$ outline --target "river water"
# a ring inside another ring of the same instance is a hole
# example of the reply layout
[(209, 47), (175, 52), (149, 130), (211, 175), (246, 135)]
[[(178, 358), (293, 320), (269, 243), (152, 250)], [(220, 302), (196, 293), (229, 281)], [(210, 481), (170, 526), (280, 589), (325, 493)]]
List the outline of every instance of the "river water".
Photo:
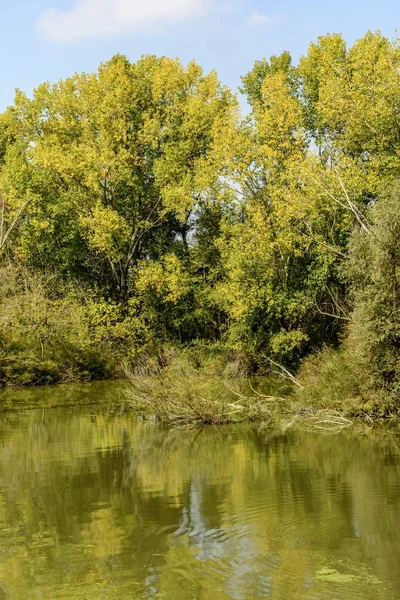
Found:
[(397, 600), (400, 596), (400, 437), (391, 431), (361, 435), (350, 430), (335, 435), (289, 430), (283, 432), (240, 425), (198, 429), (171, 429), (152, 423), (139, 423), (124, 407), (123, 385), (111, 382), (3, 393), (0, 397), (4, 410), (0, 416), (0, 599), (80, 599), (257, 600), (264, 598), (279, 600)]

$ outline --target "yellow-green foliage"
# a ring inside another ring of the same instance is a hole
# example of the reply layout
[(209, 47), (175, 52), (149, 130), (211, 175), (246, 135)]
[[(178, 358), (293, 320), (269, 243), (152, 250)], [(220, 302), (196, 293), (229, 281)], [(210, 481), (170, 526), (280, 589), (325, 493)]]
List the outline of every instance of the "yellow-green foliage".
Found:
[(350, 243), (349, 260), (344, 264), (354, 306), (346, 338), (338, 352), (328, 349), (304, 362), (299, 377), (305, 387), (297, 395), (311, 404), (325, 407), (334, 406), (348, 412), (365, 412), (377, 415), (386, 415), (398, 410), (400, 387), (399, 339), (400, 325), (400, 312), (398, 283), (400, 272), (400, 188), (397, 182), (387, 193), (383, 194), (370, 212), (370, 228), (368, 232), (360, 228), (354, 235)]
[(137, 291), (141, 294), (154, 294), (158, 296), (166, 302), (175, 303), (185, 294), (190, 283), (190, 278), (188, 273), (177, 256), (172, 253), (164, 255), (162, 261), (144, 262), (140, 266), (136, 286)]
[[(51, 177), (51, 188), (57, 192), (57, 201), (74, 221), (74, 228), (92, 256), (91, 262), (86, 265), (97, 279), (99, 261), (110, 280), (111, 295), (119, 301), (128, 299), (132, 276), (140, 259), (147, 257), (159, 227), (169, 228), (172, 213), (180, 220), (195, 207), (197, 197), (219, 177), (218, 168), (211, 168), (207, 157), (214, 144), (214, 138), (234, 116), (235, 101), (231, 93), (221, 86), (214, 72), (206, 75), (198, 65), (190, 63), (186, 69), (176, 60), (146, 56), (133, 65), (124, 57), (118, 55), (99, 67), (98, 74), (78, 74), (55, 85), (43, 84), (36, 89), (32, 101), (19, 92), (10, 115), (18, 147), (23, 146), (30, 167)], [(28, 195), (28, 180), (22, 187), (20, 195)]]
[(365, 366), (365, 370), (373, 380), (375, 388), (382, 389), (387, 396), (386, 401), (387, 406), (398, 403), (400, 392), (400, 361), (399, 357), (400, 337), (400, 291), (399, 287), (400, 269), (400, 186), (397, 181), (386, 193), (382, 194), (375, 206), (371, 209), (370, 218), (371, 227), (368, 233), (361, 231), (354, 236), (350, 246), (350, 258), (347, 268), (347, 276), (351, 283), (351, 289), (354, 300), (354, 310), (349, 335), (349, 344), (361, 354)]
[[(350, 323), (348, 347), (359, 358), (357, 374), (365, 367), (390, 390), (398, 389), (397, 314), (393, 299), (397, 283), (395, 234), (390, 233), (397, 213), (384, 193), (399, 176), (400, 112), (400, 44), (370, 31), (350, 48), (338, 33), (319, 38), (295, 67), (288, 52), (256, 62), (252, 71), (242, 78), (251, 109), (249, 116), (241, 119), (236, 97), (219, 82), (216, 72), (205, 73), (194, 61), (184, 66), (176, 59), (145, 56), (134, 64), (119, 54), (101, 65), (96, 73), (75, 75), (52, 85), (45, 83), (36, 89), (31, 99), (18, 91), (14, 105), (0, 117), (0, 249), (2, 264), (18, 264), (13, 291), (1, 296), (2, 379), (13, 379), (12, 371), (22, 360), (24, 343), (26, 355), (48, 367), (50, 375), (23, 375), (27, 381), (58, 380), (76, 373), (101, 376), (116, 372), (123, 361), (133, 363), (164, 346), (217, 346), (257, 369), (272, 360), (295, 369), (306, 355), (326, 345), (338, 346), (346, 324)], [(369, 252), (364, 269), (343, 267), (356, 259), (355, 243)], [(364, 273), (370, 273), (365, 295), (358, 284)], [(365, 335), (368, 343), (363, 346), (354, 343)], [(378, 226), (380, 245), (373, 242)], [(23, 277), (32, 283), (23, 288)]]
[(12, 385), (46, 383), (116, 376), (123, 373), (123, 362), (134, 360), (139, 348), (144, 347), (149, 338), (149, 334), (144, 323), (136, 317), (133, 309), (122, 314), (120, 307), (114, 303), (95, 298), (71, 285), (66, 289), (56, 277), (33, 274), (23, 268), (18, 269), (10, 265), (0, 268), (0, 385), (8, 384)]

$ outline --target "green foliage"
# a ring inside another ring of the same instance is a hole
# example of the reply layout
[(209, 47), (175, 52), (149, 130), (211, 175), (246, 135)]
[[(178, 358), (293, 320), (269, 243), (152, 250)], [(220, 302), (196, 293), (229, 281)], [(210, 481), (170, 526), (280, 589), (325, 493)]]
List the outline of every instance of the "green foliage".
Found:
[[(176, 60), (146, 56), (133, 65), (124, 57), (118, 55), (99, 67), (98, 73), (76, 75), (55, 85), (43, 84), (35, 92), (32, 101), (19, 92), (11, 114), (18, 142), (7, 151), (7, 159), (15, 146), (23, 149), (28, 170), (33, 170), (34, 176), (24, 178), (20, 186), (19, 197), (29, 194), (34, 180), (41, 180), (38, 197), (33, 215), (26, 224), (21, 244), (26, 253), (36, 255), (32, 248), (39, 246), (41, 258), (50, 251), (54, 268), (83, 272), (90, 281), (99, 281), (104, 289), (119, 302), (127, 302), (135, 283), (134, 279), (139, 261), (157, 257), (160, 237), (163, 249), (172, 243), (179, 227), (179, 221), (195, 207), (199, 195), (219, 176), (218, 170), (209, 168), (206, 155), (212, 149), (216, 132), (223, 130), (223, 122), (230, 119), (235, 103), (229, 91), (221, 86), (213, 72), (207, 75), (193, 62), (186, 69)], [(23, 174), (22, 168), (14, 167), (13, 176)]]
[(325, 409), (334, 409), (350, 416), (356, 415), (363, 409), (368, 411), (373, 407), (367, 403), (369, 398), (364, 379), (365, 374), (358, 364), (357, 359), (347, 346), (339, 351), (326, 347), (321, 352), (311, 355), (304, 360), (298, 375), (298, 379), (302, 387), (296, 388), (294, 403), (302, 407)]
[(249, 104), (253, 107), (257, 104), (264, 104), (264, 98), (261, 90), (264, 82), (267, 77), (281, 73), (286, 75), (289, 79), (292, 87), (296, 90), (296, 84), (298, 83), (296, 70), (292, 65), (292, 60), (289, 52), (284, 51), (280, 56), (272, 56), (269, 61), (263, 59), (255, 62), (253, 70), (246, 75), (242, 77), (242, 85), (241, 92), (246, 94)]
[(140, 376), (131, 376), (132, 385), (128, 397), (133, 409), (144, 418), (152, 418), (156, 417), (162, 422), (173, 423), (177, 425), (197, 424), (210, 425), (218, 425), (241, 421), (248, 421), (269, 422), (273, 416), (269, 406), (273, 398), (260, 394), (248, 396), (239, 389), (233, 391), (223, 377), (210, 377), (206, 370), (199, 371), (199, 364), (195, 365), (193, 361), (189, 360), (190, 354), (182, 353), (179, 357), (173, 352), (164, 356), (165, 363), (161, 371), (146, 377)]
[(398, 284), (400, 272), (400, 187), (397, 181), (388, 192), (383, 193), (369, 214), (370, 228), (368, 232), (360, 229), (355, 232), (349, 245), (349, 259), (343, 266), (344, 275), (348, 279), (352, 302), (354, 307), (346, 338), (339, 353), (329, 349), (305, 361), (300, 372), (300, 378), (305, 388), (298, 395), (313, 405), (338, 407), (347, 412), (358, 413), (362, 411), (376, 415), (386, 415), (398, 410), (400, 387), (399, 339), (400, 319)]
[[(160, 367), (165, 348), (174, 348), (208, 372), (244, 372), (264, 368), (270, 359), (294, 370), (305, 356), (327, 346), (337, 347), (347, 338), (338, 356), (325, 349), (326, 376), (333, 398), (365, 398), (377, 388), (387, 390), (396, 399), (400, 389), (398, 301), (398, 192), (385, 193), (399, 176), (400, 48), (379, 33), (369, 32), (349, 48), (339, 33), (318, 38), (295, 67), (288, 52), (258, 61), (242, 81), (252, 111), (248, 118), (240, 119), (237, 100), (212, 71), (206, 75), (194, 61), (185, 67), (177, 60), (146, 55), (134, 64), (119, 54), (100, 66), (95, 74), (77, 74), (54, 85), (46, 83), (36, 89), (31, 100), (18, 91), (14, 104), (0, 118), (0, 255), (3, 280), (0, 285), (1, 381), (29, 383), (117, 375), (126, 363), (133, 369)], [(343, 368), (343, 390), (335, 381)], [(314, 357), (308, 365), (321, 364)]]
[(247, 353), (232, 350), (229, 346), (220, 342), (210, 343), (203, 340), (198, 340), (189, 345), (182, 346), (165, 344), (158, 347), (156, 352), (150, 347), (148, 352), (142, 352), (138, 358), (127, 371), (133, 376), (138, 377), (160, 375), (164, 372), (179, 374), (185, 372), (208, 377), (242, 377), (251, 374), (254, 365), (251, 364)]
[(144, 347), (149, 338), (149, 334), (144, 323), (137, 318), (133, 309), (122, 314), (119, 305), (96, 298), (90, 291), (86, 292), (71, 285), (66, 289), (62, 282), (55, 276), (33, 274), (25, 269), (9, 265), (0, 268), (0, 384), (21, 385), (113, 377), (122, 374), (121, 365), (123, 360), (133, 360), (140, 347)]
[(382, 386), (398, 402), (400, 391), (400, 360), (399, 356), (400, 332), (400, 291), (399, 287), (400, 269), (400, 186), (397, 181), (386, 193), (382, 194), (375, 206), (371, 210), (370, 215), (371, 229), (369, 233), (357, 232), (350, 245), (350, 259), (347, 270), (354, 299), (354, 310), (350, 333), (350, 340), (361, 348), (365, 361), (377, 387)]

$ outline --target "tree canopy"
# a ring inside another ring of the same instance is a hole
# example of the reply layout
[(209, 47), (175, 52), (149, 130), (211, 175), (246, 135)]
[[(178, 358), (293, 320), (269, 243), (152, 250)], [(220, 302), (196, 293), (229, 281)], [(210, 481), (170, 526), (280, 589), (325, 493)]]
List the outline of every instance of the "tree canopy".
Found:
[[(228, 353), (244, 356), (248, 364), (258, 369), (270, 359), (287, 366), (297, 366), (303, 357), (327, 344), (337, 346), (357, 312), (361, 296), (355, 292), (356, 271), (349, 268), (356, 239), (368, 239), (372, 253), (376, 237), (383, 239), (383, 215), (394, 222), (392, 195), (386, 195), (399, 177), (400, 117), (400, 46), (377, 32), (369, 32), (350, 48), (339, 33), (320, 37), (295, 66), (289, 53), (255, 61), (254, 68), (242, 78), (242, 92), (247, 96), (251, 113), (241, 118), (237, 96), (220, 83), (215, 72), (205, 73), (194, 61), (184, 66), (176, 59), (145, 56), (134, 64), (119, 54), (100, 66), (97, 73), (76, 75), (52, 85), (44, 82), (30, 98), (18, 90), (14, 103), (0, 118), (0, 260), (11, 284), (0, 293), (0, 305), (22, 302), (21, 294), (29, 295), (32, 286), (21, 287), (24, 272), (39, 279), (49, 305), (64, 296), (75, 304), (86, 332), (78, 353), (83, 363), (86, 350), (134, 357), (163, 345), (216, 344)], [(20, 310), (0, 324), (0, 336), (6, 353), (17, 356)], [(33, 324), (29, 332), (32, 356), (46, 357), (49, 336), (39, 336)]]

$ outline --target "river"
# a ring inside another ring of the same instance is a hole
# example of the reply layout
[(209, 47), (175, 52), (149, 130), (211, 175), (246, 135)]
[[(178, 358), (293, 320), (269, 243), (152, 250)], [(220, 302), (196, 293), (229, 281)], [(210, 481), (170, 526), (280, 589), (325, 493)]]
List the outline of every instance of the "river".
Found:
[(0, 420), (0, 599), (167, 600), (357, 600), (399, 600), (400, 588), (400, 437), (390, 430), (361, 435), (350, 428), (335, 435), (289, 429), (284, 431), (244, 425), (182, 429), (140, 422), (125, 408), (124, 383), (108, 382), (3, 392), (0, 397), (3, 409)]

